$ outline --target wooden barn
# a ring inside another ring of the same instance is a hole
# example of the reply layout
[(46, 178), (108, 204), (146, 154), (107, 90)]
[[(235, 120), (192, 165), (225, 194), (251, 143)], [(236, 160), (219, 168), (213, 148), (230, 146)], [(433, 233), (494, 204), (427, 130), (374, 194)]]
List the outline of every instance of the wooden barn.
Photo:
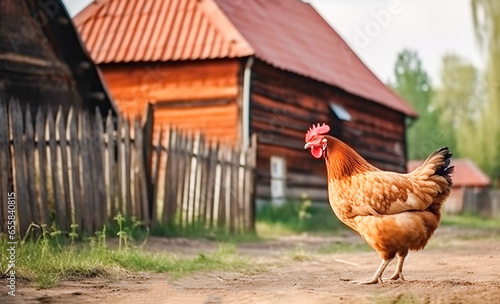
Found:
[(34, 111), (39, 106), (46, 110), (50, 106), (54, 111), (61, 105), (66, 111), (71, 106), (80, 109), (87, 109), (93, 112), (97, 106), (103, 114), (111, 110), (115, 111), (108, 93), (104, 85), (99, 72), (85, 49), (69, 15), (60, 0), (47, 1), (27, 0), (2, 0), (0, 6), (0, 102), (6, 102), (12, 98), (18, 99), (23, 107), (29, 104)]
[[(491, 203), (489, 195), (489, 191), (491, 186), (491, 180), (471, 159), (466, 158), (462, 159), (453, 159), (451, 164), (455, 167), (452, 178), (453, 180), (453, 187), (449, 198), (446, 202), (444, 206), (445, 211), (452, 214), (471, 213), (480, 213), (487, 216), (491, 211)], [(411, 172), (423, 163), (423, 160), (413, 160), (408, 163), (408, 171)]]
[(99, 0), (92, 3), (74, 18), (75, 23), (95, 62), (99, 65), (119, 109), (128, 116), (140, 114), (148, 102), (154, 104), (156, 125), (171, 124), (192, 130), (202, 130), (207, 137), (232, 142), (238, 146), (248, 146), (251, 134), (257, 134), (258, 140), (257, 196), (261, 199), (297, 198), (306, 193), (315, 200), (327, 200), (324, 162), (312, 158), (303, 148), (305, 133), (312, 123), (323, 122), (330, 124), (333, 134), (345, 141), (375, 165), (387, 170), (406, 172), (405, 119), (416, 116), (414, 109), (382, 83), (362, 62), (310, 4), (297, 0), (155, 0), (143, 1)]

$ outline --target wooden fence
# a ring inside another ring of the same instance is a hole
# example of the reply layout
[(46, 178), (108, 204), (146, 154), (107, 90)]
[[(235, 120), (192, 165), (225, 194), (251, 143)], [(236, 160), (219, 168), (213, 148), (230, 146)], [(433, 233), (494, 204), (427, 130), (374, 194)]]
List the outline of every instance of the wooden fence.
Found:
[(255, 139), (252, 148), (240, 150), (224, 145), (208, 142), (199, 134), (187, 134), (172, 128), (164, 128), (153, 141), (150, 135), (152, 128), (152, 114), (142, 123), (138, 118), (130, 121), (109, 114), (104, 119), (98, 110), (91, 114), (85, 111), (76, 112), (71, 109), (66, 116), (60, 108), (54, 115), (51, 110), (44, 114), (39, 108), (33, 120), (30, 108), (22, 110), (18, 102), (11, 101), (8, 108), (0, 101), (0, 194), (5, 197), (1, 200), (0, 216), (2, 220), (1, 232), (6, 232), (7, 208), (7, 193), (14, 191), (16, 196), (18, 235), (22, 235), (31, 223), (55, 223), (60, 230), (69, 231), (71, 223), (78, 224), (78, 231), (89, 233), (99, 230), (119, 212), (128, 217), (134, 217), (151, 227), (159, 225), (176, 226), (187, 229), (194, 225), (204, 225), (207, 229), (219, 227), (235, 233), (254, 230), (254, 195)]
[(485, 189), (480, 191), (476, 191), (473, 189), (465, 189), (464, 193), (463, 202), (463, 207), (460, 213), (467, 213), (478, 214), (487, 217), (497, 218), (500, 217), (500, 190), (495, 190)]

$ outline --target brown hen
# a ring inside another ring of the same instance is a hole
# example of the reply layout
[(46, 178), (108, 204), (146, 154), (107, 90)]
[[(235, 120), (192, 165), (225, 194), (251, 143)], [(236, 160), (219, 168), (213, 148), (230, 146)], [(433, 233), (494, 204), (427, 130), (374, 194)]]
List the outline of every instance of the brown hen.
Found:
[(307, 133), (305, 149), (310, 149), (315, 158), (324, 158), (327, 170), (329, 202), (334, 213), (343, 223), (357, 232), (371, 247), (375, 249), (383, 260), (378, 269), (370, 280), (360, 283), (371, 284), (382, 282), (381, 278), (386, 266), (398, 255), (398, 264), (396, 270), (390, 279), (395, 280), (399, 279), (404, 280), (402, 272), (404, 260), (410, 250), (419, 250), (424, 248), (440, 222), (442, 205), (449, 195), (452, 182), (450, 175), (454, 168), (449, 166), (452, 155), (447, 147), (440, 148), (431, 154), (422, 165), (412, 172), (407, 174), (383, 171), (370, 164), (350, 147), (341, 141), (327, 134), (330, 129), (328, 125), (319, 125), (310, 127)]

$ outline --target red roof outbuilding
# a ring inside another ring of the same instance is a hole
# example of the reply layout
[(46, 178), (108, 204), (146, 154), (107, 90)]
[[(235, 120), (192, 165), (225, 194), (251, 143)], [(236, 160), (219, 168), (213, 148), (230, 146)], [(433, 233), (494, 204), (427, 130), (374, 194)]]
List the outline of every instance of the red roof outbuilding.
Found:
[(409, 116), (417, 117), (416, 111), (375, 76), (354, 53), (343, 40), (325, 21), (310, 4), (296, 0), (96, 0), (75, 17), (75, 22), (96, 64), (107, 63), (134, 62), (158, 62), (255, 56), (259, 59), (277, 68), (310, 78), (339, 88), (349, 93), (375, 102)]

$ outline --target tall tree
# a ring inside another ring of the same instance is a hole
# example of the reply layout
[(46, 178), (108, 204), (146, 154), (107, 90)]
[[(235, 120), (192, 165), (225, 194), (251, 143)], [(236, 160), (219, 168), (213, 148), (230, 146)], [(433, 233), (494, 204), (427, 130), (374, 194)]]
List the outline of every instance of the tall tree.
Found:
[(437, 108), (439, 115), (438, 119), (442, 132), (446, 133), (446, 138), (450, 139), (455, 147), (454, 152), (457, 154), (473, 158), (476, 162), (480, 159), (480, 150), (477, 150), (471, 139), (477, 131), (477, 123), (481, 115), (481, 93), (478, 86), (478, 73), (475, 67), (471, 63), (455, 54), (445, 54), (442, 59), (440, 75), (440, 87), (436, 88), (432, 98), (432, 106)]
[(410, 159), (423, 159), (429, 155), (435, 148), (445, 144), (446, 134), (439, 131), (438, 118), (438, 113), (430, 107), (432, 92), (430, 81), (428, 75), (422, 66), (420, 59), (415, 51), (407, 50), (403, 50), (398, 54), (394, 69), (395, 81), (393, 88), (415, 108), (419, 114), (419, 119), (415, 121), (410, 122), (407, 134), (408, 150)]
[(500, 173), (500, 68), (500, 1), (496, 0), (471, 0), (476, 38), (486, 58), (487, 67), (484, 79), (485, 105), (480, 126), (477, 136), (481, 143), (480, 147), (484, 156), (479, 165), (496, 180), (498, 180)]

